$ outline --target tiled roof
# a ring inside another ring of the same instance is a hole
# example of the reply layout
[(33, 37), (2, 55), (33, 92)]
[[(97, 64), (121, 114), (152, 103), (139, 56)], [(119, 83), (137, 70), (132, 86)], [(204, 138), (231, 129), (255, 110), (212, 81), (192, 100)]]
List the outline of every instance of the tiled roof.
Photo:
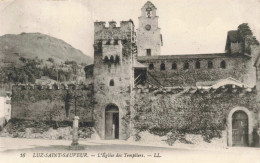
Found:
[(242, 55), (232, 55), (225, 53), (214, 53), (210, 54), (193, 54), (177, 55), (164, 55), (148, 56), (138, 56), (137, 59), (139, 61), (157, 60), (166, 60), (183, 59), (199, 59), (216, 58), (228, 58), (226, 57), (237, 58), (245, 57), (247, 56), (240, 54)]
[(151, 8), (155, 8), (156, 10), (156, 8), (152, 2), (148, 1), (144, 4), (144, 6), (142, 7), (149, 6)]

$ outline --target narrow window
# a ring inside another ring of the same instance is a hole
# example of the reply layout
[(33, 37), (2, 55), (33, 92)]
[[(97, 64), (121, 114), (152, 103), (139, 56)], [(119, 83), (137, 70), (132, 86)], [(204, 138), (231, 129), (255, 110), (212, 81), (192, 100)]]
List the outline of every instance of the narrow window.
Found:
[(112, 78), (109, 83), (109, 86), (114, 86), (114, 80)]
[(110, 41), (112, 40), (107, 40), (106, 45), (110, 45)]
[(195, 69), (200, 69), (200, 61), (196, 61), (195, 67), (197, 68)]
[(111, 56), (110, 59), (110, 63), (114, 63), (114, 56)]
[(109, 61), (108, 57), (106, 56), (105, 55), (104, 62), (104, 63), (108, 63)]
[(161, 71), (165, 70), (165, 64), (163, 63), (161, 63), (160, 68)]
[(118, 45), (118, 40), (114, 40), (114, 44), (117, 45)]
[(146, 54), (147, 56), (151, 56), (151, 49), (146, 49)]
[(226, 62), (223, 60), (220, 64), (221, 68), (225, 69), (226, 67)]
[(120, 60), (118, 55), (116, 55), (115, 60), (115, 64), (119, 64)]
[(189, 63), (187, 62), (185, 62), (183, 68), (184, 70), (189, 69)]
[(150, 64), (149, 65), (149, 70), (153, 70), (154, 68), (154, 64), (152, 63)]
[(172, 65), (172, 69), (175, 70), (177, 69), (177, 64), (174, 62)]
[(213, 62), (212, 61), (208, 61), (208, 69), (212, 69), (213, 67)]

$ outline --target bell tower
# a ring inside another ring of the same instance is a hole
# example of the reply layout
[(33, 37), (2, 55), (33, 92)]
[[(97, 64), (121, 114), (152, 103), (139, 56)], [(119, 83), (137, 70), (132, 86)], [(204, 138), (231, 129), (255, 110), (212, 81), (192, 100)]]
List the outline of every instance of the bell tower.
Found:
[(138, 56), (149, 56), (160, 55), (160, 49), (162, 45), (162, 36), (160, 32), (160, 28), (158, 26), (158, 18), (159, 18), (156, 14), (156, 12), (157, 8), (149, 1), (147, 1), (143, 7), (141, 9), (141, 16), (137, 19), (139, 19), (139, 28), (137, 29), (137, 33), (136, 40), (138, 52)]

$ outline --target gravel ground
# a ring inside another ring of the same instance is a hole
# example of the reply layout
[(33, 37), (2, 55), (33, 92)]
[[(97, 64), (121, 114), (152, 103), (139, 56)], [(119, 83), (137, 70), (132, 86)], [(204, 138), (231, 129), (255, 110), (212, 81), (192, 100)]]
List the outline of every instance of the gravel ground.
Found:
[[(246, 148), (204, 149), (183, 147), (172, 147), (161, 145), (140, 144), (137, 142), (131, 142), (120, 140), (115, 140), (111, 141), (107, 140), (80, 140), (79, 143), (86, 149), (78, 151), (67, 150), (71, 143), (71, 140), (54, 140), (32, 139), (8, 138), (0, 137), (0, 161), (2, 158), (6, 162), (32, 161), (48, 160), (48, 162), (56, 161), (69, 162), (76, 160), (84, 162), (90, 162), (94, 161), (103, 162), (129, 162), (175, 162), (179, 163), (192, 162), (200, 162), (198, 163), (207, 162), (224, 162), (231, 163), (235, 162), (256, 163), (260, 163), (260, 148)], [(57, 157), (57, 153), (67, 154), (72, 153), (76, 153), (87, 154), (87, 157), (78, 157), (74, 156), (68, 157)], [(122, 156), (120, 157), (116, 157), (117, 154)], [(51, 155), (54, 152), (56, 156)], [(162, 157), (154, 157), (158, 155)]]

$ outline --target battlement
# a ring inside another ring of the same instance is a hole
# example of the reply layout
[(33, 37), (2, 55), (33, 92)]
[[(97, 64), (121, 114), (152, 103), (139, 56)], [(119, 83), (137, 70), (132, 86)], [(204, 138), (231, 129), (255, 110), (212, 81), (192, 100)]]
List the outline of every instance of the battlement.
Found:
[(116, 26), (117, 24), (117, 22), (113, 21), (108, 22), (108, 27), (106, 27), (106, 22), (100, 21), (102, 22), (94, 22), (94, 40), (107, 40), (112, 39), (119, 40), (125, 40), (131, 38), (131, 33), (134, 33), (134, 25), (132, 20), (128, 20), (130, 21), (120, 21), (120, 26)]
[(12, 89), (31, 90), (35, 89), (42, 90), (69, 90), (67, 89), (74, 90), (92, 90), (93, 88), (93, 84), (66, 84), (64, 83), (60, 84), (54, 83), (56, 84), (48, 84), (44, 85), (34, 84), (24, 84), (14, 85), (13, 84)]
[(94, 22), (94, 27), (96, 32), (96, 30), (108, 29), (119, 28), (123, 28), (130, 25), (134, 25), (133, 21), (131, 20), (127, 21), (120, 21), (120, 26), (116, 26), (117, 24), (117, 22), (115, 21), (109, 21), (108, 23), (108, 27), (106, 27), (106, 22), (102, 21), (98, 21)]
[(198, 93), (202, 94), (211, 93), (223, 93), (227, 92), (232, 93), (239, 93), (243, 94), (248, 93), (256, 93), (256, 87), (251, 88), (249, 87), (240, 87), (236, 85), (224, 85), (217, 87), (204, 87), (200, 86), (194, 87), (159, 87), (151, 85), (149, 85), (145, 87), (139, 86), (135, 87), (134, 90), (139, 93), (145, 93), (164, 94), (180, 94), (178, 95), (185, 94), (191, 94)]

